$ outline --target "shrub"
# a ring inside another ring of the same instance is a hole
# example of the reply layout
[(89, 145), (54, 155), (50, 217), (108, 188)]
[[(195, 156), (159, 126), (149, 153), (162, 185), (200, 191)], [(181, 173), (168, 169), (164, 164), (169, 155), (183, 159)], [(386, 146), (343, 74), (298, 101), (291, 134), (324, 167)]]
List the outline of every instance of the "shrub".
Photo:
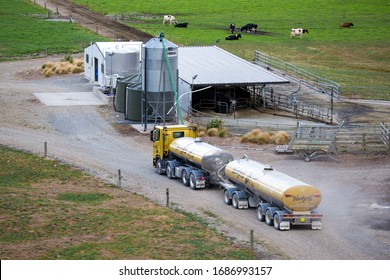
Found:
[(218, 136), (221, 137), (227, 137), (229, 133), (228, 134), (228, 130), (224, 127), (221, 127), (218, 132)]
[(223, 123), (223, 121), (219, 118), (216, 117), (214, 118), (207, 123), (206, 128), (208, 131), (211, 128), (217, 128), (217, 129), (221, 127)]

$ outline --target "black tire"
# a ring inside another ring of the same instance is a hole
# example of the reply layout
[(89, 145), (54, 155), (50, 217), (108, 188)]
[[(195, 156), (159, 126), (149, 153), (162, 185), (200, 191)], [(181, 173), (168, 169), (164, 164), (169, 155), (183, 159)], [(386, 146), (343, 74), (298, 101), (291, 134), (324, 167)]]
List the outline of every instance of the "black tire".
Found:
[(260, 222), (264, 222), (265, 220), (265, 215), (262, 210), (262, 208), (263, 207), (259, 206), (257, 208), (257, 217)]
[(271, 215), (270, 210), (266, 210), (265, 217), (265, 223), (270, 226), (274, 223), (273, 222)]
[(169, 179), (173, 179), (174, 178), (172, 165), (169, 163), (168, 163), (166, 167), (166, 172), (167, 176)]
[(276, 230), (280, 230), (280, 225), (279, 216), (276, 214), (274, 214), (273, 221), (274, 227)]
[(230, 205), (232, 204), (232, 200), (229, 196), (229, 194), (227, 190), (225, 190), (224, 193), (224, 200), (225, 204)]
[(189, 184), (191, 188), (191, 189), (196, 190), (196, 182), (195, 175), (192, 173), (190, 173), (189, 178)]
[(163, 167), (163, 163), (161, 159), (157, 159), (156, 165), (157, 173), (161, 175), (164, 174)]
[(186, 170), (183, 170), (181, 178), (183, 185), (188, 186), (190, 185), (189, 178), (189, 177)]
[(232, 199), (232, 204), (233, 208), (238, 209), (239, 201), (238, 203), (237, 195), (235, 194), (233, 194)]

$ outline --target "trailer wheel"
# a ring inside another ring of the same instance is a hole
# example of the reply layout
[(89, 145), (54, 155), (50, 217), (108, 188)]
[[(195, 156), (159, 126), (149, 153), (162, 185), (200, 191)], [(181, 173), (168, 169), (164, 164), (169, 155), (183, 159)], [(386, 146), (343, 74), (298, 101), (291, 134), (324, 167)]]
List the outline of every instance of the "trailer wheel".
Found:
[(233, 208), (238, 209), (239, 201), (238, 203), (237, 195), (235, 194), (233, 194), (232, 199), (232, 204)]
[(161, 159), (157, 159), (156, 165), (157, 173), (161, 175), (164, 173), (163, 170), (163, 163)]
[(168, 163), (166, 167), (166, 173), (168, 178), (171, 179), (174, 177), (172, 165), (169, 163)]
[(274, 227), (276, 230), (280, 230), (280, 223), (278, 214), (274, 214), (273, 222), (274, 226)]
[(229, 196), (229, 193), (226, 189), (224, 192), (224, 200), (225, 204), (230, 205), (232, 204), (232, 200)]
[(196, 179), (194, 174), (192, 173), (190, 173), (189, 180), (189, 184), (191, 188), (191, 189), (195, 190), (196, 188)]
[(270, 226), (273, 224), (272, 218), (271, 215), (270, 210), (266, 210), (265, 217), (265, 223)]
[(265, 218), (265, 216), (263, 212), (262, 207), (259, 205), (257, 208), (257, 217), (260, 222), (264, 222)]
[(182, 172), (182, 176), (181, 178), (182, 182), (185, 186), (189, 186), (190, 185), (189, 178), (189, 177), (186, 170), (183, 170)]

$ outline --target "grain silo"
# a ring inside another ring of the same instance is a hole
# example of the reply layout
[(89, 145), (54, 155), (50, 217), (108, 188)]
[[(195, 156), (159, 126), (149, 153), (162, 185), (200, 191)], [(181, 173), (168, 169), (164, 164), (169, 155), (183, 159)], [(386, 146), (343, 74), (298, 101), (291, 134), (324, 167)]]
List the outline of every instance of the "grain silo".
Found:
[(178, 81), (178, 47), (169, 41), (164, 39), (161, 35), (157, 38), (153, 38), (143, 45), (142, 50), (141, 68), (142, 78), (142, 89), (145, 101), (143, 105), (144, 122), (146, 123), (151, 121), (158, 122), (164, 122), (168, 120), (173, 120), (175, 116), (175, 111), (173, 108), (175, 105), (175, 98)]

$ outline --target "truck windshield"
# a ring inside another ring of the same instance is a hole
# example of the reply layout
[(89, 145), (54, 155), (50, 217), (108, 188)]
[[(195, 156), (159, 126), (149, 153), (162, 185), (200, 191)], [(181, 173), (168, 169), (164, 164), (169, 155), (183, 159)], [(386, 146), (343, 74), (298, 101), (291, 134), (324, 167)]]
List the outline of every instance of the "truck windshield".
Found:
[(181, 132), (173, 132), (173, 138), (179, 138), (184, 137), (184, 132), (183, 131)]

